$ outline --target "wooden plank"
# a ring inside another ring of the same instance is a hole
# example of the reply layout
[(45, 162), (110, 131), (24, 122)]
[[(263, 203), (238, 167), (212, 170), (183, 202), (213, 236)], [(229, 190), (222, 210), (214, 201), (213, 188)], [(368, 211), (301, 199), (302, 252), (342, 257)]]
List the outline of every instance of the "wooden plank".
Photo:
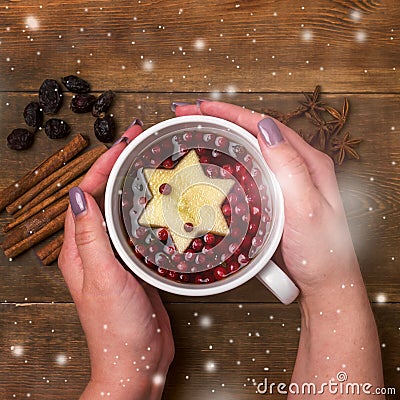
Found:
[[(400, 163), (400, 144), (398, 133), (400, 128), (399, 95), (348, 95), (350, 102), (350, 118), (346, 128), (356, 137), (362, 137), (364, 141), (360, 146), (361, 161), (347, 161), (336, 170), (353, 238), (371, 300), (375, 301), (383, 293), (388, 301), (400, 301), (400, 250), (399, 241), (400, 209), (399, 205), (400, 191), (399, 167)], [(31, 250), (11, 263), (0, 253), (0, 269), (3, 283), (0, 300), (20, 302), (27, 298), (31, 301), (71, 301), (58, 271), (51, 268), (42, 268)], [(67, 139), (49, 140), (43, 132), (39, 132), (33, 148), (26, 152), (10, 151), (5, 144), (5, 137), (15, 126), (23, 126), (21, 113), (25, 105), (32, 99), (33, 95), (28, 93), (0, 93), (0, 100), (0, 148), (0, 190), (65, 143)], [(169, 107), (171, 100), (183, 100), (194, 101), (200, 94), (185, 95), (159, 94), (118, 94), (113, 111), (118, 122), (120, 135), (133, 118), (139, 117), (144, 120), (147, 127), (164, 119), (172, 117)], [(268, 107), (286, 112), (295, 109), (302, 95), (257, 94), (225, 95), (220, 98), (260, 111)], [(274, 297), (264, 290), (259, 283), (254, 280), (241, 288), (215, 297), (212, 301), (275, 301)], [(73, 132), (81, 132), (90, 136), (93, 146), (97, 143), (91, 130), (94, 118), (89, 115), (76, 115), (69, 111), (66, 101), (59, 115), (71, 124)], [(342, 95), (323, 95), (328, 103), (340, 106)], [(165, 295), (167, 301), (192, 301), (177, 296)], [(8, 219), (4, 211), (0, 216), (1, 224)], [(210, 301), (205, 298), (193, 301)]]
[[(290, 382), (298, 345), (300, 316), (296, 306), (245, 304), (180, 304), (168, 305), (175, 338), (176, 355), (167, 379), (164, 399), (179, 400), (196, 399), (235, 399), (248, 400), (256, 398), (254, 382), (258, 383), (268, 378), (269, 382)], [(66, 400), (78, 398), (89, 377), (89, 368), (87, 347), (74, 306), (70, 304), (28, 304), (21, 306), (3, 303), (0, 307), (0, 330), (2, 338), (0, 348), (2, 356), (0, 360), (0, 395), (2, 399), (25, 398), (29, 392), (32, 398), (43, 400), (61, 398)], [(400, 390), (398, 364), (400, 331), (398, 327), (399, 304), (388, 304), (374, 307), (379, 329), (382, 348), (386, 387), (396, 387)], [(285, 399), (277, 394), (274, 398)]]
[(336, 1), (325, 0), (316, 2), (309, 0), (293, 5), (293, 1), (202, 1), (188, 0), (184, 5), (176, 0), (128, 2), (121, 0), (105, 3), (99, 0), (84, 4), (78, 0), (45, 2), (34, 0), (6, 2), (0, 9), (0, 56), (0, 90), (36, 90), (45, 77), (59, 77), (79, 72), (90, 81), (96, 90), (115, 88), (127, 91), (184, 92), (241, 91), (292, 91), (307, 90), (318, 82), (329, 91), (350, 92), (400, 92), (398, 35), (400, 12), (397, 0), (371, 1), (366, 0)]

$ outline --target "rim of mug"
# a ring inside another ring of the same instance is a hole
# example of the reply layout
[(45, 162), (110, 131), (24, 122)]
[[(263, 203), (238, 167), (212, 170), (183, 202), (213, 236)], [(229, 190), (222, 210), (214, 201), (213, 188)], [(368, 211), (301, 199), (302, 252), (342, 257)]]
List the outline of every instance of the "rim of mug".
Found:
[(132, 255), (132, 250), (128, 251), (126, 237), (118, 232), (126, 229), (116, 225), (122, 225), (119, 212), (115, 215), (119, 207), (115, 207), (115, 198), (122, 187), (118, 181), (123, 178), (129, 168), (130, 163), (121, 175), (121, 169), (126, 167), (125, 163), (138, 146), (151, 136), (174, 125), (193, 124), (192, 128), (197, 128), (203, 124), (217, 125), (218, 128), (239, 135), (252, 145), (258, 154), (262, 158), (256, 137), (243, 128), (229, 121), (215, 117), (200, 115), (175, 117), (158, 123), (147, 129), (131, 141), (118, 158), (112, 169), (107, 182), (105, 197), (105, 216), (107, 228), (110, 238), (117, 252), (128, 268), (140, 278), (161, 290), (175, 294), (189, 296), (203, 296), (212, 295), (228, 291), (242, 285), (253, 277), (264, 268), (278, 247), (283, 232), (284, 218), (284, 201), (280, 186), (275, 176), (266, 163), (262, 162), (263, 173), (267, 173), (272, 184), (272, 188), (270, 188), (272, 209), (274, 215), (271, 219), (270, 233), (268, 246), (264, 246), (260, 253), (250, 261), (250, 265), (245, 266), (230, 276), (221, 280), (206, 284), (194, 284), (177, 282), (158, 276), (156, 272), (136, 261)]

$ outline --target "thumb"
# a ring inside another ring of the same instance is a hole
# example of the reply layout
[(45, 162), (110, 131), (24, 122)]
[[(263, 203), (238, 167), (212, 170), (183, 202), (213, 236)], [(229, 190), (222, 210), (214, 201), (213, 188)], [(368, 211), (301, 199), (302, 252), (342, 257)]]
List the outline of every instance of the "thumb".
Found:
[(285, 140), (279, 128), (271, 118), (265, 118), (258, 122), (259, 133), (257, 137), (263, 156), (274, 173), (281, 187), (285, 199), (286, 209), (293, 207), (297, 209), (302, 205), (306, 204), (312, 195), (318, 194), (310, 174), (305, 160), (291, 144)]
[(108, 236), (106, 232), (104, 220), (100, 210), (93, 197), (87, 193), (84, 193), (80, 187), (75, 187), (70, 190), (69, 194), (71, 207), (75, 218), (75, 240), (79, 255), (81, 259), (84, 271), (85, 283), (91, 284), (97, 281), (107, 281), (112, 268), (111, 268), (116, 262)]

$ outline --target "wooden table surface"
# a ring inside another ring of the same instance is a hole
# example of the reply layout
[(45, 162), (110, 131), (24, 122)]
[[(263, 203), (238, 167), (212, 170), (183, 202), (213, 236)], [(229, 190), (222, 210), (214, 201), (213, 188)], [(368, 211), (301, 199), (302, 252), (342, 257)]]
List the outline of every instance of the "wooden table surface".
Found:
[[(336, 170), (355, 246), (379, 328), (386, 384), (400, 391), (400, 209), (399, 205), (400, 191), (400, 8), (397, 0), (336, 0), (310, 1), (238, 0), (234, 1), (116, 0), (67, 1), (55, 0), (3, 0), (0, 7), (0, 190), (66, 143), (67, 139), (53, 141), (38, 132), (33, 148), (25, 152), (16, 152), (7, 148), (5, 138), (13, 128), (24, 126), (22, 111), (29, 101), (36, 99), (38, 87), (45, 78), (59, 79), (67, 74), (78, 74), (90, 82), (95, 94), (111, 88), (118, 93), (113, 109), (120, 135), (135, 117), (141, 118), (147, 127), (172, 116), (169, 106), (172, 100), (194, 101), (198, 98), (220, 99), (261, 111), (270, 108), (285, 111), (294, 110), (302, 99), (302, 91), (311, 92), (316, 84), (322, 85), (322, 97), (328, 103), (340, 106), (345, 96), (350, 100), (350, 117), (345, 129), (364, 140), (359, 148), (362, 160), (347, 161)], [(217, 296), (196, 299), (162, 294), (171, 318), (175, 337), (176, 356), (167, 380), (164, 398), (169, 400), (206, 399), (257, 399), (256, 384), (267, 378), (271, 382), (290, 382), (298, 344), (300, 320), (297, 303), (284, 307), (254, 279), (237, 289)], [(43, 268), (31, 249), (11, 262), (0, 253), (0, 399), (77, 399), (89, 377), (88, 352), (74, 305), (56, 265)], [(69, 122), (74, 132), (88, 135), (96, 145), (91, 116), (71, 114), (66, 101), (59, 114)], [(3, 211), (0, 222), (10, 219)]]

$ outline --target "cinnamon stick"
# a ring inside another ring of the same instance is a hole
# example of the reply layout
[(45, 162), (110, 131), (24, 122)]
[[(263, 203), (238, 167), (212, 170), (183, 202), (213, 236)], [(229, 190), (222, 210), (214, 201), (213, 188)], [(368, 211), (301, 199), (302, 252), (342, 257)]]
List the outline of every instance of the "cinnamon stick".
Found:
[(68, 197), (68, 193), (71, 188), (79, 185), (83, 179), (84, 176), (81, 176), (43, 201), (37, 205), (32, 207), (29, 202), (26, 206), (29, 209), (25, 210), (21, 210), (13, 216), (17, 218), (3, 227), (3, 232), (5, 233), (14, 228), (28, 219), (37, 213), (41, 212), (45, 212), (46, 208), (52, 204), (56, 201), (60, 199)]
[(63, 228), (66, 214), (66, 212), (59, 215), (41, 229), (28, 237), (19, 242), (13, 246), (5, 250), (4, 253), (8, 258), (13, 258), (40, 242), (57, 232)]
[(64, 235), (62, 234), (57, 235), (54, 239), (44, 246), (35, 252), (44, 265), (49, 265), (58, 258), (64, 239)]
[(78, 133), (68, 144), (67, 144), (61, 149), (56, 152), (34, 168), (17, 181), (13, 183), (1, 191), (0, 196), (0, 211), (2, 211), (6, 206), (14, 201), (24, 193), (40, 182), (75, 156), (89, 144), (88, 140)]
[(58, 247), (51, 253), (45, 258), (42, 261), (43, 265), (46, 266), (50, 265), (55, 261), (57, 260), (59, 255), (61, 251), (62, 245)]
[[(78, 176), (88, 169), (100, 155), (104, 153), (108, 148), (104, 145), (100, 145), (79, 156), (54, 172), (29, 190), (6, 207), (7, 212), (13, 214), (19, 210), (25, 205), (44, 191), (51, 185), (51, 187), (46, 190), (46, 197), (58, 190), (58, 189)], [(40, 195), (40, 201), (44, 199)]]
[(43, 212), (40, 212), (27, 220), (22, 224), (9, 231), (6, 236), (1, 246), (4, 250), (9, 248), (43, 228), (47, 224), (58, 215), (67, 209), (69, 204), (69, 200), (68, 197), (65, 197), (48, 208)]

